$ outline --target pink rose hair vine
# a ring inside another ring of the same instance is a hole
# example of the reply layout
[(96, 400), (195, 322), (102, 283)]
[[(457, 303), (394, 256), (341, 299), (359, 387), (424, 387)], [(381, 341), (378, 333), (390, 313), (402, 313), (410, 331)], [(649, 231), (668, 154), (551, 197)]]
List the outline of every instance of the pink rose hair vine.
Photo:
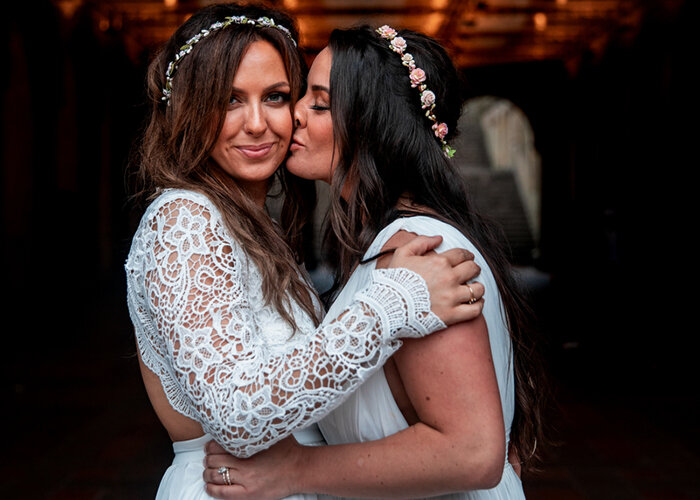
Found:
[(425, 83), (426, 77), (425, 71), (416, 66), (414, 58), (410, 53), (406, 52), (407, 44), (405, 39), (397, 35), (396, 30), (387, 25), (383, 25), (375, 31), (383, 38), (389, 40), (389, 48), (401, 56), (402, 64), (408, 68), (411, 87), (416, 88), (420, 91), (421, 107), (426, 110), (425, 116), (433, 122), (432, 129), (435, 135), (439, 140), (446, 156), (450, 158), (454, 156), (455, 149), (449, 146), (445, 140), (445, 138), (448, 133), (448, 128), (446, 124), (438, 122), (437, 118), (433, 112), (435, 105), (436, 95), (430, 91)]

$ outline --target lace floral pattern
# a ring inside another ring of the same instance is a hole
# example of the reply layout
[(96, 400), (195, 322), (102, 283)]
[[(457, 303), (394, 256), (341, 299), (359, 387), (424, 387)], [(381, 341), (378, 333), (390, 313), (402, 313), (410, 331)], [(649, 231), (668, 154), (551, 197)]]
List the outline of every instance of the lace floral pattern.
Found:
[(300, 307), (292, 301), (291, 310), (299, 329), (295, 334), (274, 309), (263, 302), (259, 270), (225, 230), (217, 210), (205, 196), (187, 191), (167, 190), (147, 210), (134, 237), (127, 263), (128, 304), (142, 358), (147, 367), (158, 375), (171, 405), (179, 412), (200, 422), (205, 430), (236, 456), (247, 457), (313, 422), (318, 421), (385, 362), (400, 345), (399, 337), (419, 337), (446, 326), (431, 312), (428, 291), (421, 277), (405, 269), (374, 270), (373, 281), (342, 314), (317, 328)]

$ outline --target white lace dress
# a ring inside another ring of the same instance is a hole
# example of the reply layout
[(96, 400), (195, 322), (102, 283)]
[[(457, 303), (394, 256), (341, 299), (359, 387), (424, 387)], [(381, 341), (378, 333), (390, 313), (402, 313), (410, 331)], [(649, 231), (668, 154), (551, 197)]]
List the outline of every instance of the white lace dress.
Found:
[[(482, 269), (477, 280), (485, 285), (485, 303), (483, 312), (489, 331), (489, 337), (500, 394), (507, 439), (504, 444), (506, 451), (514, 412), (514, 381), (510, 337), (505, 323), (498, 289), (490, 269), (481, 255), (470, 241), (455, 228), (431, 217), (418, 216), (398, 219), (383, 229), (378, 235), (365, 254), (365, 258), (376, 255), (391, 237), (400, 230), (428, 236), (442, 235), (443, 241), (436, 251), (440, 252), (453, 248), (466, 248), (475, 254), (475, 260)], [(383, 370), (379, 370), (374, 374), (340, 406), (319, 422), (319, 426), (328, 444), (340, 444), (378, 440), (409, 427), (392, 395)], [(524, 498), (522, 484), (510, 464), (506, 461), (501, 482), (494, 489), (465, 492), (438, 497), (442, 499), (516, 500)], [(376, 260), (357, 267), (327, 313), (331, 318), (351, 303), (352, 296), (368, 284), (375, 267)]]
[(431, 311), (428, 291), (421, 277), (403, 268), (375, 272), (364, 287), (333, 320), (315, 328), (311, 319), (293, 300), (289, 308), (299, 328), (295, 333), (277, 312), (263, 301), (259, 270), (223, 226), (220, 213), (205, 195), (185, 190), (166, 190), (148, 207), (135, 234), (126, 264), (129, 309), (141, 357), (146, 366), (159, 377), (171, 406), (180, 413), (201, 423), (206, 435), (190, 441), (174, 443), (175, 458), (160, 484), (157, 498), (207, 498), (202, 479), (203, 444), (212, 437), (235, 456), (248, 457), (297, 431), (304, 430), (296, 437), (306, 445), (320, 440), (312, 425), (344, 400), (348, 394), (374, 373), (401, 344), (398, 337), (419, 337), (445, 326)]

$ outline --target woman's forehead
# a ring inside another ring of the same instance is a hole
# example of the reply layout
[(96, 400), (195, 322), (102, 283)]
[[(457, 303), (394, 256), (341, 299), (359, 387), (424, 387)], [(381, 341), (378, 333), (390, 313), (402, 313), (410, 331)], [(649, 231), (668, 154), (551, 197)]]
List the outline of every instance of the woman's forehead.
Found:
[(330, 73), (332, 62), (332, 54), (329, 48), (327, 46), (317, 55), (313, 62), (309, 72), (309, 82), (325, 84), (329, 83), (330, 77)]

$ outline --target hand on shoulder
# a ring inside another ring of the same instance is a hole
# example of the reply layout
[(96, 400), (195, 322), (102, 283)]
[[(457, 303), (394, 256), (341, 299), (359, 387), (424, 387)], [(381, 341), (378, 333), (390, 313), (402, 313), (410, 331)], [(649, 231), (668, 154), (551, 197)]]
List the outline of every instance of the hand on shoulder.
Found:
[(404, 231), (399, 231), (388, 240), (382, 250), (385, 254), (380, 256), (376, 267), (403, 267), (417, 273), (425, 280), (431, 298), (431, 310), (448, 325), (470, 320), (479, 316), (482, 312), (484, 287), (479, 282), (468, 283), (479, 274), (480, 268), (474, 261), (474, 254), (464, 249), (456, 248), (440, 253), (434, 251), (442, 241), (441, 236), (427, 237)]

